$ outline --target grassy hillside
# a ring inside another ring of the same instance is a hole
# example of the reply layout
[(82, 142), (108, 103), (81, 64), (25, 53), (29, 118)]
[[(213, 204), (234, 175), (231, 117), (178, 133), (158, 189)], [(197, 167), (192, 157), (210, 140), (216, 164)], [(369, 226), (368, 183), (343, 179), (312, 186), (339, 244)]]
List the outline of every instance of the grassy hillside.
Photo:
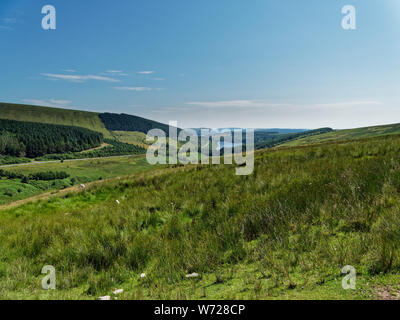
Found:
[(121, 142), (135, 145), (140, 146), (144, 148), (147, 148), (151, 143), (147, 142), (146, 139), (146, 134), (141, 132), (123, 131), (112, 131), (114, 138)]
[(366, 138), (391, 134), (400, 134), (400, 123), (397, 124), (359, 128), (355, 129), (341, 130), (322, 134), (313, 136), (306, 137), (298, 139), (282, 144), (282, 146), (297, 146), (313, 144), (326, 142), (333, 141), (343, 141), (347, 140), (356, 139)]
[[(156, 171), (90, 188), (81, 192), (34, 203), (0, 212), (0, 295), (4, 298), (67, 298), (94, 299), (122, 287), (125, 291), (118, 299), (192, 299), (238, 299), (242, 298), (265, 299), (289, 298), (340, 299), (372, 299), (382, 294), (397, 292), (400, 274), (400, 137), (395, 135), (353, 142), (257, 152), (254, 174), (247, 176), (235, 176), (234, 165), (178, 167)], [(45, 291), (41, 289), (41, 270), (44, 265), (53, 265), (57, 272), (57, 290)], [(357, 290), (343, 290), (341, 270), (344, 265), (353, 265), (357, 272)], [(197, 273), (199, 277), (187, 278), (190, 273)]]
[(0, 103), (0, 119), (5, 119), (22, 121), (35, 122), (64, 125), (83, 127), (102, 133), (107, 139), (112, 137), (100, 119), (97, 113), (82, 111), (63, 109), (25, 105), (4, 103)]
[(333, 131), (333, 129), (329, 128), (321, 128), (317, 129), (293, 133), (276, 133), (278, 134), (271, 133), (255, 132), (255, 149), (262, 149), (269, 148), (286, 143), (290, 141), (296, 141), (301, 138), (316, 136)]
[(45, 192), (67, 188), (78, 184), (121, 176), (135, 174), (148, 170), (153, 168), (147, 162), (144, 155), (134, 156), (118, 157), (103, 159), (99, 159), (57, 162), (51, 163), (38, 163), (21, 166), (0, 167), (0, 169), (7, 171), (26, 175), (49, 171), (55, 172), (62, 171), (70, 175), (67, 179), (52, 181), (31, 181), (24, 183), (19, 179), (0, 179), (0, 205), (23, 199), (41, 194)]

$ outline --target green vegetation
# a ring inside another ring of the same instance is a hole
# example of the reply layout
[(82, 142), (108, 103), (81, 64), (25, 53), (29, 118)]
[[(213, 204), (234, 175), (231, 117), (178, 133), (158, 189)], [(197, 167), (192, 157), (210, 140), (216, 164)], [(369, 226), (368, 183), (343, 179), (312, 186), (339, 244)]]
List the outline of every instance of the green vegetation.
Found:
[(18, 164), (24, 163), (28, 163), (32, 161), (31, 159), (19, 157), (5, 156), (0, 155), (0, 165)]
[[(400, 140), (397, 135), (343, 143), (257, 152), (254, 173), (249, 176), (235, 176), (234, 165), (178, 166), (90, 187), (78, 194), (67, 194), (0, 212), (0, 296), (4, 298), (92, 299), (118, 288), (126, 289), (120, 298), (135, 299), (151, 298), (160, 299), (222, 298), (227, 299), (251, 298), (262, 299), (297, 298), (371, 299), (376, 297), (378, 287), (394, 287), (400, 278)], [(57, 270), (57, 291), (41, 290), (41, 267), (52, 264)], [(357, 269), (357, 289), (346, 291), (341, 288), (341, 268), (351, 264)], [(195, 278), (184, 277), (193, 272), (200, 274)], [(88, 164), (85, 171), (92, 167), (101, 167)], [(147, 273), (145, 278), (138, 277), (142, 273)]]
[(139, 146), (124, 143), (114, 140), (108, 139), (103, 140), (109, 145), (99, 149), (95, 149), (91, 151), (60, 154), (52, 154), (37, 158), (36, 160), (39, 161), (59, 160), (78, 159), (95, 158), (104, 157), (117, 156), (133, 154), (141, 154), (145, 153), (145, 149)]
[[(4, 198), (10, 201), (15, 199), (13, 198), (20, 198), (24, 196), (30, 196), (34, 194), (35, 189), (45, 190), (49, 188), (50, 184), (45, 182), (52, 181), (51, 187), (60, 189), (65, 188), (76, 179), (66, 180), (70, 175), (63, 171), (57, 172), (48, 171), (44, 172), (39, 172), (26, 175), (19, 173), (7, 171), (0, 169), (0, 203), (7, 202), (3, 200)], [(62, 181), (55, 181), (57, 180), (64, 180)]]
[[(9, 173), (13, 173), (20, 176), (12, 179), (0, 179), (0, 204), (7, 204), (13, 201), (24, 199), (41, 194), (48, 191), (54, 191), (71, 187), (78, 184), (121, 176), (134, 174), (154, 168), (147, 163), (144, 156), (134, 156), (118, 157), (101, 159), (83, 160), (69, 161), (50, 163), (39, 163), (20, 166), (13, 166), (0, 169), (4, 172)], [(51, 181), (24, 180), (24, 176), (35, 176), (40, 173), (49, 171), (54, 172), (64, 171), (69, 177), (61, 180)]]
[(158, 122), (143, 118), (131, 115), (124, 114), (102, 113), (98, 115), (102, 121), (107, 129), (113, 131), (124, 131), (141, 132), (146, 134), (152, 129), (160, 129), (164, 131), (168, 136), (169, 130), (169, 126)]
[(151, 143), (146, 141), (146, 134), (141, 132), (120, 131), (113, 131), (112, 133), (115, 139), (116, 139), (121, 142), (135, 145), (139, 146), (143, 148), (147, 148)]
[(1, 169), (0, 170), (0, 178), (15, 179), (21, 179), (23, 183), (28, 183), (30, 179), (31, 180), (39, 180), (48, 181), (61, 179), (65, 179), (69, 177), (69, 176), (70, 175), (63, 171), (58, 171), (54, 172), (52, 171), (38, 172), (27, 175), (20, 173), (5, 171)]
[(103, 134), (83, 128), (77, 127), (18, 121), (10, 120), (0, 120), (0, 154), (17, 157), (21, 156), (31, 158), (42, 156), (47, 154), (67, 152), (78, 152), (99, 146), (103, 141)]
[(400, 124), (393, 124), (391, 125), (377, 126), (361, 128), (344, 130), (340, 130), (336, 131), (308, 137), (301, 138), (296, 140), (285, 143), (283, 146), (298, 146), (314, 144), (337, 141), (342, 141), (373, 137), (394, 134), (400, 134)]
[(80, 127), (103, 133), (105, 138), (113, 138), (109, 132), (105, 127), (98, 115), (98, 113), (82, 111), (64, 109), (27, 105), (4, 103), (0, 103), (0, 119), (4, 119), (21, 121), (34, 122)]
[(255, 148), (260, 149), (271, 148), (288, 142), (289, 141), (296, 141), (302, 138), (315, 137), (325, 133), (333, 132), (333, 129), (329, 128), (321, 128), (319, 129), (311, 130), (302, 132), (294, 133), (283, 133), (259, 132), (255, 131)]

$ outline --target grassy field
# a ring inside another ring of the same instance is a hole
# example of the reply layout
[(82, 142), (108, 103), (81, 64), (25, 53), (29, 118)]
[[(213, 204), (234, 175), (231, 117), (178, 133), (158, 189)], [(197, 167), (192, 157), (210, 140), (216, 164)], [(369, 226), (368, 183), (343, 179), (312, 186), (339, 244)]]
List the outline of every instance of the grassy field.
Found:
[(367, 138), (392, 134), (400, 134), (400, 124), (393, 124), (391, 125), (377, 126), (336, 131), (307, 137), (298, 139), (283, 144), (280, 146), (300, 146), (328, 142)]
[[(254, 174), (247, 176), (235, 176), (234, 165), (179, 166), (145, 172), (134, 177), (92, 186), (77, 194), (67, 194), (0, 212), (0, 297), (7, 299), (94, 299), (120, 288), (125, 289), (119, 299), (346, 299), (398, 298), (400, 277), (400, 137), (395, 135), (342, 143), (333, 143), (316, 146), (257, 152)], [(41, 290), (41, 270), (44, 265), (53, 265), (57, 272), (57, 290), (49, 291)], [(356, 290), (343, 290), (341, 270), (344, 265), (353, 265), (358, 273)], [(187, 278), (190, 273), (197, 273), (199, 277)]]
[(20, 179), (4, 180), (0, 180), (0, 205), (34, 196), (45, 192), (67, 188), (78, 184), (83, 183), (120, 176), (135, 174), (152, 168), (147, 162), (143, 154), (138, 156), (134, 156), (118, 157), (99, 159), (72, 161), (49, 163), (39, 163), (20, 166), (3, 168), (3, 170), (19, 173), (26, 175), (39, 172), (54, 171), (63, 171), (71, 175), (67, 179), (52, 181), (30, 181), (28, 184), (22, 183)]
[(111, 134), (105, 127), (103, 123), (98, 116), (98, 113), (74, 110), (45, 107), (26, 105), (4, 103), (0, 103), (0, 118), (5, 119), (21, 121), (36, 122), (83, 127), (102, 133), (107, 138), (112, 138)]
[(140, 146), (144, 148), (147, 148), (151, 143), (146, 141), (146, 134), (145, 134), (141, 132), (121, 131), (112, 131), (114, 138), (121, 142), (127, 143)]

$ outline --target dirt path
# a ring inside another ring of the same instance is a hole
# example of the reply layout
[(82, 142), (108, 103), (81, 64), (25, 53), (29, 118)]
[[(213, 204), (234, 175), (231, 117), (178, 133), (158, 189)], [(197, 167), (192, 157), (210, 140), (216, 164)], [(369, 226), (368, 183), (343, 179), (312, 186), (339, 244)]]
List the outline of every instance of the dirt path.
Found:
[(384, 287), (380, 287), (376, 288), (375, 293), (377, 295), (377, 299), (380, 300), (400, 300), (400, 291), (392, 286), (388, 286)]
[(103, 143), (98, 147), (97, 147), (90, 149), (85, 150), (80, 152), (82, 154), (97, 150), (104, 148), (108, 146), (111, 146), (109, 145), (111, 144)]

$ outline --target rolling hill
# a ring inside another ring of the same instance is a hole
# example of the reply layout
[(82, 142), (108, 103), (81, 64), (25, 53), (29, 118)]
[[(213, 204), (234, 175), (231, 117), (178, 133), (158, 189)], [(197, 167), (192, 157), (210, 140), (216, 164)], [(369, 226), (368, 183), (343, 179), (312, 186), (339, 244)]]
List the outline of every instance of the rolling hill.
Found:
[[(133, 136), (138, 136), (140, 140), (148, 131), (155, 128), (163, 130), (168, 134), (168, 125), (148, 119), (131, 115), (110, 113), (101, 113), (66, 109), (46, 107), (18, 104), (0, 103), (0, 119), (34, 122), (81, 127), (102, 133), (106, 138), (118, 139), (118, 136), (125, 136), (124, 139), (128, 143), (135, 144), (137, 139), (129, 139)], [(123, 131), (129, 133), (125, 135), (120, 133)], [(120, 131), (115, 134), (112, 131)]]
[[(91, 186), (75, 194), (69, 193), (2, 211), (0, 217), (0, 269), (4, 277), (0, 277), (0, 291), (6, 299), (91, 299), (110, 294), (117, 288), (125, 289), (118, 299), (369, 299), (377, 298), (377, 289), (399, 284), (400, 256), (400, 185), (399, 136), (390, 135), (342, 143), (331, 142), (323, 145), (256, 151), (254, 174), (247, 176), (235, 176), (235, 165), (174, 166)], [(44, 291), (40, 286), (42, 265), (52, 264), (57, 269), (57, 290)], [(352, 265), (357, 271), (357, 290), (342, 290), (341, 271), (344, 265)], [(186, 277), (195, 272), (195, 278)]]
[(65, 109), (45, 107), (18, 104), (0, 103), (0, 119), (15, 120), (19, 121), (34, 122), (82, 127), (95, 131), (103, 133), (105, 138), (110, 138), (112, 137), (110, 133), (99, 118), (98, 113), (83, 111)]
[(301, 146), (320, 143), (338, 141), (342, 141), (359, 139), (373, 137), (395, 134), (400, 134), (400, 123), (388, 125), (375, 126), (343, 130), (338, 130), (313, 136), (301, 137), (298, 139), (281, 144), (280, 146)]

